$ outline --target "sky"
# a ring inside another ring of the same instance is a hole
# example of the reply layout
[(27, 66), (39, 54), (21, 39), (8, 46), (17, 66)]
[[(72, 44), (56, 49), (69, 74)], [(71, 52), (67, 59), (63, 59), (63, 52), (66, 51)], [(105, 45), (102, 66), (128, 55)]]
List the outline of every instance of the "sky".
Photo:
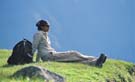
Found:
[(76, 50), (86, 55), (90, 55), (98, 57), (100, 53), (104, 53), (110, 58), (123, 60), (133, 62), (135, 62), (135, 31), (134, 33), (135, 27), (135, 22), (134, 24), (135, 18), (135, 1), (133, 0), (0, 0), (0, 29), (1, 27), (0, 34), (1, 39), (0, 42), (0, 49), (12, 49), (16, 43), (25, 38), (31, 41), (32, 43), (33, 35), (33, 34), (37, 32), (37, 28), (35, 25), (38, 20), (42, 19), (47, 20), (50, 24), (50, 29), (49, 36), (51, 40), (52, 44), (52, 48), (53, 47), (58, 51), (63, 51)]

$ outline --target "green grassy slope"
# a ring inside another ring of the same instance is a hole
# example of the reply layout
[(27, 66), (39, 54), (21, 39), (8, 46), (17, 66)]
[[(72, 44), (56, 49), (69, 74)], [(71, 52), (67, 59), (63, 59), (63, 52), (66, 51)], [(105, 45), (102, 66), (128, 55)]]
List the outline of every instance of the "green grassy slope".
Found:
[(46, 62), (34, 63), (22, 65), (12, 66), (6, 66), (7, 62), (6, 62), (11, 53), (11, 51), (5, 50), (0, 50), (0, 82), (43, 82), (43, 81), (38, 79), (30, 80), (29, 78), (23, 79), (20, 78), (18, 79), (8, 77), (10, 76), (15, 72), (20, 69), (26, 66), (32, 65), (36, 65), (41, 66), (49, 70), (59, 74), (65, 77), (66, 78), (66, 82), (107, 82), (107, 81), (108, 80), (112, 80), (108, 82), (135, 82), (135, 76), (130, 74), (129, 71), (134, 65), (131, 63), (118, 60), (116, 60), (108, 59), (107, 61), (102, 68), (98, 68), (93, 66), (90, 66), (78, 63), (69, 63), (51, 62)]

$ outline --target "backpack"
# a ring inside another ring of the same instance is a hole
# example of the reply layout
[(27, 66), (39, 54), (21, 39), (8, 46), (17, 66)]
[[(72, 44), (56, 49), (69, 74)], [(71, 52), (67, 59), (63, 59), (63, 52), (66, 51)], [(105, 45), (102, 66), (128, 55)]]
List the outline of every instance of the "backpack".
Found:
[(12, 55), (8, 58), (7, 63), (12, 65), (16, 65), (21, 64), (31, 63), (33, 58), (32, 49), (32, 43), (26, 39), (23, 39), (23, 40), (17, 43), (14, 47), (12, 53)]

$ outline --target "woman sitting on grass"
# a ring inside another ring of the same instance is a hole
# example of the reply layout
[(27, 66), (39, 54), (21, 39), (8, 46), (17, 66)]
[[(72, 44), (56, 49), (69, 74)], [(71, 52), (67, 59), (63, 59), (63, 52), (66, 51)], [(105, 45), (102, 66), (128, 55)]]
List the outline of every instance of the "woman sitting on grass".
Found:
[(33, 54), (37, 49), (38, 51), (36, 59), (36, 62), (40, 61), (40, 59), (43, 61), (49, 61), (47, 60), (51, 61), (66, 62), (80, 62), (85, 64), (94, 65), (98, 67), (102, 67), (103, 63), (105, 63), (105, 62), (107, 58), (108, 57), (103, 54), (101, 54), (99, 58), (94, 57), (92, 56), (88, 56), (84, 55), (77, 51), (73, 51), (59, 52), (55, 51), (55, 49), (51, 47), (51, 44), (48, 36), (49, 28), (50, 28), (48, 22), (44, 20), (39, 20), (41, 21), (38, 21), (36, 25), (38, 29), (38, 32), (34, 34), (33, 41), (33, 52), (32, 50)]

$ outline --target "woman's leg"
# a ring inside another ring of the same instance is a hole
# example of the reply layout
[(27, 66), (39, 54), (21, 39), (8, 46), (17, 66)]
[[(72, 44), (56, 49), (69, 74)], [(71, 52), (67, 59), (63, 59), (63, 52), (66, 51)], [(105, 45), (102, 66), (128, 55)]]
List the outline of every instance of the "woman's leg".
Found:
[(76, 51), (69, 51), (65, 52), (54, 52), (50, 53), (47, 55), (43, 57), (40, 58), (44, 61), (49, 61), (47, 60), (51, 61), (66, 62), (78, 62), (90, 65), (93, 65), (98, 67), (102, 67), (103, 63), (105, 63), (105, 62), (107, 58), (107, 56), (103, 54), (101, 54), (98, 58), (91, 56), (87, 56), (80, 53)]
[(97, 60), (97, 58), (92, 56), (88, 56), (84, 55), (79, 52), (75, 51), (68, 51), (66, 52), (55, 52), (51, 55), (53, 55), (52, 59), (54, 59), (54, 61), (65, 62), (79, 62), (92, 65), (96, 65), (95, 64)]

